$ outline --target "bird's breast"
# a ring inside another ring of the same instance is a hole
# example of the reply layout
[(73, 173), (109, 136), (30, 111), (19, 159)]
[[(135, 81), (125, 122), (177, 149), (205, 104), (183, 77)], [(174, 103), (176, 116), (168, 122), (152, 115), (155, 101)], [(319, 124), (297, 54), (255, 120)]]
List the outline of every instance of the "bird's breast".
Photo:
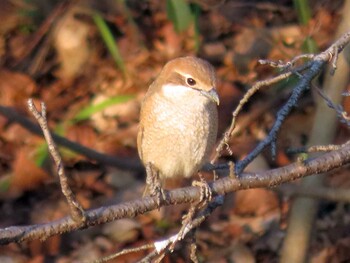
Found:
[(187, 177), (191, 176), (206, 162), (215, 143), (217, 134), (217, 108), (215, 104), (197, 91), (188, 88), (176, 90), (178, 92), (171, 91), (155, 94), (149, 100), (144, 102), (143, 109), (141, 115), (141, 125), (143, 130), (141, 146), (142, 150), (141, 158), (145, 164), (151, 162), (160, 172), (162, 178), (182, 176)]

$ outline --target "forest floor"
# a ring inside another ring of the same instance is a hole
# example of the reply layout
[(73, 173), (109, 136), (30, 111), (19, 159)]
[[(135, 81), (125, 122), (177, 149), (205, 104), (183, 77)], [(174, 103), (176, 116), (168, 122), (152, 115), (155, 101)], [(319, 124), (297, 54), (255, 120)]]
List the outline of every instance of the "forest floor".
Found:
[[(245, 92), (256, 82), (278, 74), (278, 70), (258, 63), (259, 59), (288, 61), (300, 54), (321, 51), (328, 47), (334, 40), (334, 34), (340, 21), (343, 1), (310, 1), (311, 19), (303, 26), (291, 1), (227, 1), (214, 9), (191, 5), (195, 10), (201, 9), (197, 18), (198, 28), (191, 24), (179, 33), (166, 13), (166, 1), (125, 1), (100, 1), (94, 0), (69, 3), (62, 1), (0, 1), (0, 106), (15, 109), (22, 116), (34, 120), (27, 108), (27, 99), (32, 97), (38, 106), (40, 101), (46, 102), (49, 125), (52, 131), (80, 144), (108, 155), (121, 157), (139, 163), (136, 142), (140, 105), (149, 85), (167, 61), (178, 56), (197, 55), (214, 64), (218, 78), (217, 90), (220, 96), (219, 117), (219, 138), (231, 123), (232, 112)], [(224, 205), (216, 210), (198, 230), (197, 240), (199, 258), (204, 262), (277, 262), (285, 233), (287, 217), (295, 182), (278, 188), (245, 190), (226, 196)], [(55, 169), (46, 149), (44, 140), (18, 124), (16, 118), (12, 119), (0, 111), (0, 227), (43, 223), (62, 218), (68, 214), (68, 208), (60, 189)], [(95, 259), (124, 249), (138, 246), (169, 236), (180, 227), (181, 217), (187, 206), (174, 206), (130, 219), (125, 219), (79, 231), (52, 237), (43, 242), (39, 240), (0, 247), (0, 262), (78, 262)], [(61, 152), (72, 189), (83, 206), (87, 209), (139, 198), (146, 182), (143, 169), (127, 170), (109, 166), (73, 152), (69, 149), (61, 147)], [(220, 161), (234, 161), (242, 158), (264, 137), (275, 120), (275, 114), (287, 97), (294, 83), (290, 81), (261, 90), (251, 100), (238, 118), (237, 131), (229, 144), (232, 154), (227, 151)], [(350, 208), (347, 204), (328, 201), (322, 201), (310, 250), (310, 262), (350, 262)], [(248, 167), (251, 172), (282, 166), (295, 161), (297, 157), (286, 153), (286, 149), (304, 146), (307, 141), (315, 111), (314, 94), (310, 91), (301, 100), (298, 106), (287, 119), (278, 135), (278, 151), (274, 161), (268, 150)], [(114, 37), (120, 54), (114, 56), (108, 48), (97, 25), (98, 16), (103, 18)], [(340, 170), (327, 176), (327, 185), (334, 187), (350, 187), (350, 180), (346, 170)], [(179, 247), (164, 262), (188, 262), (187, 249)], [(146, 255), (147, 250), (122, 256), (113, 262), (134, 262)], [(335, 143), (344, 142), (349, 134), (348, 129), (340, 124)], [(349, 99), (345, 98), (343, 106), (345, 110), (350, 109)]]

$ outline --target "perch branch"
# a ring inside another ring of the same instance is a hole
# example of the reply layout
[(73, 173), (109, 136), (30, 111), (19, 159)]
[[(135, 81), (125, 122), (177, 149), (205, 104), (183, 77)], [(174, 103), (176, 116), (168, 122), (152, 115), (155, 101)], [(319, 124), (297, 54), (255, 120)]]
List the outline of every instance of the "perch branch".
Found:
[[(124, 218), (131, 218), (158, 208), (156, 197), (146, 197), (123, 203), (94, 209), (86, 211), (86, 221), (84, 225), (77, 225), (73, 219), (69, 217), (46, 223), (24, 226), (13, 226), (6, 228), (0, 230), (0, 244), (4, 245), (13, 242), (20, 242), (38, 239), (42, 240), (54, 235), (69, 232), (86, 227), (92, 226)], [(224, 195), (228, 193), (243, 189), (254, 188), (262, 188), (275, 186), (314, 174), (324, 173), (344, 165), (350, 163), (350, 146), (347, 144), (338, 150), (327, 153), (319, 157), (301, 162), (297, 162), (287, 166), (259, 173), (244, 173), (239, 177), (225, 177), (209, 184), (214, 197), (218, 195)], [(200, 198), (200, 189), (197, 187), (188, 187), (174, 190), (168, 192), (164, 205), (169, 205), (198, 202)], [(228, 174), (228, 168), (223, 171)]]

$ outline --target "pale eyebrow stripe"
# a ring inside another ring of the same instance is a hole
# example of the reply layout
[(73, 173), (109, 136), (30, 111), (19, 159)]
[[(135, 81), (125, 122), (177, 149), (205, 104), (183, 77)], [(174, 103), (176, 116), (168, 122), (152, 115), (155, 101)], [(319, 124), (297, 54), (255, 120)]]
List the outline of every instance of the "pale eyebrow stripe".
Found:
[(181, 71), (176, 70), (175, 72), (182, 76), (184, 76), (186, 78), (191, 78), (195, 79), (193, 76), (187, 73), (185, 73)]

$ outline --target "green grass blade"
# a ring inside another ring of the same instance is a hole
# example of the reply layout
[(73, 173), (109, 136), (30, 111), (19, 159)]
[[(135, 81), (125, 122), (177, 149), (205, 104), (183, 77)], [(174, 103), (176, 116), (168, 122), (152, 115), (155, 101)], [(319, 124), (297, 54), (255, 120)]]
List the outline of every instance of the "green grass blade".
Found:
[(125, 76), (126, 72), (125, 65), (116, 42), (113, 36), (113, 35), (104, 19), (98, 14), (96, 12), (93, 16), (93, 19), (100, 32), (101, 35), (111, 55), (118, 67), (123, 73)]
[(121, 95), (113, 97), (112, 97), (105, 100), (95, 105), (91, 105), (85, 108), (78, 112), (76, 116), (73, 118), (73, 122), (75, 122), (85, 120), (89, 118), (92, 114), (99, 112), (110, 106), (126, 102), (133, 98), (135, 96), (131, 95)]
[(167, 0), (166, 5), (167, 15), (169, 19), (173, 22), (175, 29), (177, 32), (181, 32), (187, 29), (193, 20), (193, 17), (191, 12), (190, 5), (184, 0)]
[(311, 11), (310, 6), (308, 0), (294, 0), (294, 5), (298, 15), (299, 21), (302, 25), (306, 25), (309, 21), (311, 18)]
[(304, 41), (302, 47), (303, 52), (310, 53), (318, 53), (319, 51), (319, 49), (316, 42), (312, 37), (308, 36)]
[(9, 174), (5, 175), (1, 175), (3, 176), (0, 178), (0, 193), (5, 193), (9, 190), (11, 183), (11, 175)]
[(49, 156), (48, 147), (46, 142), (42, 142), (36, 149), (36, 150), (34, 158), (35, 163), (37, 167), (42, 167), (45, 161)]
[[(298, 17), (299, 23), (302, 25), (307, 25), (312, 17), (310, 5), (308, 0), (294, 0), (294, 6), (296, 10)], [(302, 51), (305, 52), (310, 53), (314, 53), (318, 52), (318, 48), (317, 44), (313, 38), (309, 36), (304, 40), (302, 47)]]

